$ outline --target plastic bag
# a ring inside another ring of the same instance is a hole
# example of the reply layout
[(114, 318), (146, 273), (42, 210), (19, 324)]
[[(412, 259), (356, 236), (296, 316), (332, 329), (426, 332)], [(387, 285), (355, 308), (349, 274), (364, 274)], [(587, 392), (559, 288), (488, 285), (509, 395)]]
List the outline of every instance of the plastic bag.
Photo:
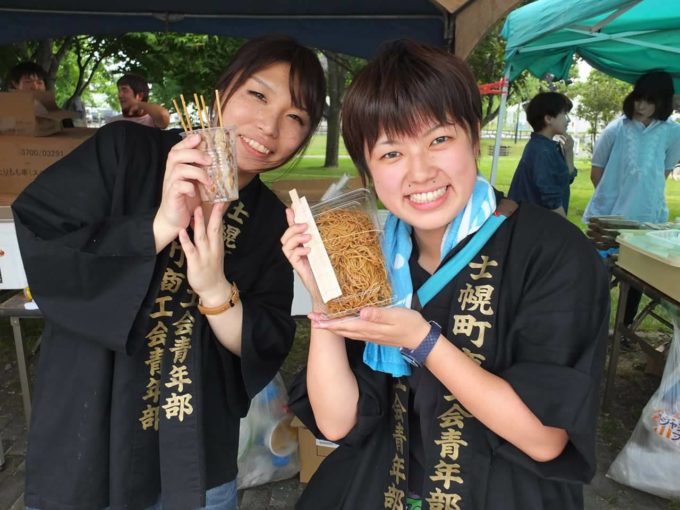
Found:
[(680, 319), (674, 318), (674, 335), (660, 385), (643, 410), (640, 418), (629, 440), (610, 467), (607, 476), (620, 483), (666, 498), (680, 498), (680, 483), (678, 483), (678, 469), (680, 465)]
[(287, 408), (287, 392), (281, 375), (277, 373), (274, 379), (259, 393), (253, 398), (247, 416), (241, 419), (238, 454), (238, 468), (237, 485), (238, 489), (246, 488), (292, 477), (300, 470), (297, 434), (296, 430), (290, 426), (293, 416)]

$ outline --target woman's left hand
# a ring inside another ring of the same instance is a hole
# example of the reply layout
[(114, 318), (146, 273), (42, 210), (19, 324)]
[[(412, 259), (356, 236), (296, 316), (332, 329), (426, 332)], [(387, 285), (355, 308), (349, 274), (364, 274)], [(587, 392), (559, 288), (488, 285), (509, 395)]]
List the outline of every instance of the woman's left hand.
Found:
[(329, 330), (339, 335), (355, 340), (367, 341), (388, 346), (415, 349), (427, 335), (430, 329), (430, 325), (419, 312), (405, 308), (381, 308), (369, 307), (361, 310), (359, 318), (355, 319), (349, 319), (323, 320), (322, 314), (309, 314), (313, 327)]
[(202, 304), (206, 306), (218, 306), (224, 303), (231, 292), (231, 286), (224, 275), (224, 243), (222, 229), (222, 218), (228, 203), (215, 203), (206, 226), (204, 215), (201, 205), (194, 210), (193, 219), (194, 237), (192, 242), (185, 228), (180, 231), (179, 238), (187, 260), (187, 274), (188, 282), (194, 291), (200, 296)]

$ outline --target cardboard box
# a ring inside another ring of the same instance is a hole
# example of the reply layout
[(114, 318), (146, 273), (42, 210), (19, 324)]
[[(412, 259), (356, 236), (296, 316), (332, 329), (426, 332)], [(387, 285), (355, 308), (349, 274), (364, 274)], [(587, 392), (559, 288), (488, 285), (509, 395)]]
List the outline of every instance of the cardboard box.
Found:
[(326, 440), (318, 439), (311, 433), (296, 416), (291, 423), (291, 426), (297, 428), (298, 434), (300, 461), (300, 483), (307, 483), (323, 461), (328, 455), (338, 447), (337, 444)]
[(11, 210), (9, 206), (2, 206), (0, 209), (0, 289), (25, 289), (28, 285), (19, 249), (13, 217)]
[(48, 137), (40, 137), (0, 135), (0, 153), (2, 157), (0, 161), (0, 190), (3, 195), (18, 195), (41, 172), (55, 162), (70, 152), (98, 130), (92, 128), (70, 128)]
[(645, 354), (646, 360), (644, 373), (652, 375), (659, 377), (662, 377), (665, 365), (670, 348), (670, 341), (665, 342), (660, 345), (655, 347), (644, 341), (638, 343)]
[(15, 194), (8, 194), (0, 193), (0, 206), (10, 206), (16, 198), (18, 196)]
[(75, 112), (62, 110), (58, 108), (52, 91), (13, 91), (0, 93), (0, 134), (31, 136), (47, 136), (62, 131), (63, 120), (75, 118), (79, 115)]

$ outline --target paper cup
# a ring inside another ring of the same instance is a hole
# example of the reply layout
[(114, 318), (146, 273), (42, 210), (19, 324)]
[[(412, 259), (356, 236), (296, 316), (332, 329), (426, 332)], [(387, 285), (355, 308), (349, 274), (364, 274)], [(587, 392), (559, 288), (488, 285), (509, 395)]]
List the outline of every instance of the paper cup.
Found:
[(265, 437), (265, 444), (273, 455), (280, 457), (284, 457), (293, 453), (297, 448), (297, 430), (290, 425), (292, 420), (292, 416), (286, 416), (280, 420), (267, 430)]

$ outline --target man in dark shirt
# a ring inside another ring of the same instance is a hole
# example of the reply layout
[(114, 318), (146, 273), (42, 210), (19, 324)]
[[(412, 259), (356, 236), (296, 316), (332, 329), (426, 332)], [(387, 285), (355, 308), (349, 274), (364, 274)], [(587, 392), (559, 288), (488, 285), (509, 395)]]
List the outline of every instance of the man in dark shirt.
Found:
[[(572, 101), (563, 94), (552, 92), (544, 92), (537, 95), (529, 102), (526, 112), (528, 121), (534, 130), (526, 146), (511, 183), (508, 195), (513, 201), (532, 203), (554, 211), (563, 216), (567, 214), (570, 195), (570, 185), (577, 174), (574, 166), (573, 139), (567, 133), (569, 118), (568, 114), (572, 107)], [(559, 141), (555, 141), (554, 137), (559, 137)]]
[(41, 66), (33, 62), (24, 61), (16, 65), (10, 70), (7, 82), (10, 90), (15, 90), (28, 91), (37, 90), (42, 91), (46, 90), (46, 85), (47, 73)]

